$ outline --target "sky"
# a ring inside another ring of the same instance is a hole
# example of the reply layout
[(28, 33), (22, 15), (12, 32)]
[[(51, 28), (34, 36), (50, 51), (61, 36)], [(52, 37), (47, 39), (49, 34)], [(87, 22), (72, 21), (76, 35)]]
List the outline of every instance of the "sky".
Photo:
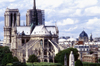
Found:
[[(100, 37), (100, 0), (36, 0), (36, 3), (37, 9), (41, 9), (45, 11), (45, 24), (48, 25), (57, 25), (59, 30), (59, 34), (60, 38), (62, 36), (69, 36), (74, 38), (78, 38), (80, 33), (84, 30), (88, 35), (89, 37), (92, 32), (93, 38), (98, 37)], [(0, 39), (3, 40), (4, 34), (3, 30), (4, 26), (4, 13), (6, 9), (6, 8), (17, 9), (15, 8), (19, 9), (21, 21), (21, 25), (26, 22), (26, 13), (28, 9), (32, 9), (33, 7), (33, 0), (1, 0), (0, 3)]]

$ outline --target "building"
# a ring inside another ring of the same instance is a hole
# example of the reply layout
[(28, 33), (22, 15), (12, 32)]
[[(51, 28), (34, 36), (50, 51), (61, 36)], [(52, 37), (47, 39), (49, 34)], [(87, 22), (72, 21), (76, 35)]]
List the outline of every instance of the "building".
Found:
[(3, 46), (3, 41), (1, 39), (0, 44), (0, 46)]
[(86, 55), (82, 56), (82, 61), (84, 62), (97, 63), (98, 61), (98, 59), (97, 54), (92, 54), (90, 55)]
[(11, 9), (7, 8), (5, 12), (5, 18), (4, 33), (4, 42), (3, 46), (9, 46), (11, 51), (12, 51), (14, 57), (15, 55), (21, 62), (25, 62), (27, 61), (29, 56), (33, 54), (35, 54), (38, 58), (39, 60), (37, 61), (42, 62), (54, 62), (54, 56), (62, 49), (64, 49), (59, 45), (58, 44), (59, 31), (57, 27), (58, 26), (45, 26), (44, 23), (44, 15), (42, 10), (40, 10), (36, 9), (36, 7), (35, 0), (34, 1), (34, 5), (33, 10), (28, 10), (26, 17), (26, 26), (20, 26), (20, 14), (18, 9)]
[(95, 38), (94, 39), (95, 42), (100, 42), (100, 37), (97, 37)]
[(75, 38), (71, 38), (65, 39), (66, 38), (61, 38), (59, 39), (59, 43), (63, 48), (64, 46), (64, 49), (72, 47), (74, 47), (75, 43), (76, 45), (77, 40)]
[(86, 32), (84, 31), (82, 31), (79, 36), (79, 41), (89, 42), (88, 41), (88, 36)]
[(79, 59), (82, 60), (82, 56), (88, 54), (90, 50), (89, 45), (75, 45), (74, 48), (76, 48), (78, 50), (79, 54)]

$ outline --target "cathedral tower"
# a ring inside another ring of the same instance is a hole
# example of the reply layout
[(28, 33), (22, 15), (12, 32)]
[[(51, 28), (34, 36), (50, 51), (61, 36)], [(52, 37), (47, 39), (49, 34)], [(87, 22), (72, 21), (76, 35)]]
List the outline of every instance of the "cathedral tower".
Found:
[(11, 39), (12, 29), (14, 26), (20, 26), (20, 14), (18, 9), (11, 9), (7, 8), (4, 15), (5, 19), (4, 30), (4, 44), (10, 44), (11, 43)]
[(30, 26), (33, 21), (36, 20), (36, 22), (34, 22), (34, 25), (44, 25), (45, 18), (44, 17), (44, 10), (38, 9), (36, 9), (36, 5), (35, 0), (34, 1), (33, 5), (34, 3), (33, 9), (29, 9), (27, 12), (26, 17), (26, 26)]

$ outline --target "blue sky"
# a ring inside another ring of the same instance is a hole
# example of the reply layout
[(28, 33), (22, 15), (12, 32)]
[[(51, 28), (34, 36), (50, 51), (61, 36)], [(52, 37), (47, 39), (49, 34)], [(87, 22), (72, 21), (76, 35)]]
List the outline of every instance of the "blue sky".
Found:
[[(59, 29), (59, 36), (68, 36), (72, 37), (73, 36), (75, 38), (79, 37), (79, 35), (83, 30), (84, 29), (86, 33), (87, 33), (89, 37), (92, 32), (94, 38), (95, 37), (99, 37), (100, 35), (100, 0), (36, 0), (36, 4), (38, 9), (41, 9), (45, 11), (45, 24), (48, 25), (55, 25), (55, 23), (56, 23)], [(23, 22), (26, 22), (26, 13), (28, 9), (32, 9), (33, 7), (33, 0), (1, 0), (0, 3), (0, 39), (3, 39), (4, 34), (3, 30), (4, 24), (4, 13), (7, 7), (10, 8), (18, 8), (20, 12), (21, 18), (21, 24), (22, 26)]]

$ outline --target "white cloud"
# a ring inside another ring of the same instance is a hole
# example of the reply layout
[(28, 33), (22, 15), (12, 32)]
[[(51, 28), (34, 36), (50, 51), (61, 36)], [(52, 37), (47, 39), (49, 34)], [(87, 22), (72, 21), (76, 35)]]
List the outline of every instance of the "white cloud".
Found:
[(100, 24), (100, 19), (99, 19), (95, 17), (96, 18), (90, 19), (88, 20), (87, 25), (99, 26)]
[(55, 25), (54, 21), (50, 20), (52, 21), (48, 21), (48, 23), (46, 20), (45, 25)]
[(93, 16), (96, 15), (100, 14), (100, 7), (96, 6), (94, 6), (92, 7), (86, 8), (85, 11), (85, 15)]
[(78, 1), (74, 1), (76, 2), (74, 3), (78, 5), (75, 7), (82, 8), (90, 6), (95, 5), (98, 3), (98, 0), (76, 0)]
[(4, 16), (5, 8), (1, 8), (3, 9), (0, 9), (0, 16), (3, 17)]
[(79, 9), (76, 9), (75, 13), (71, 15), (74, 16), (82, 16), (81, 11), (83, 10)]
[(61, 21), (59, 21), (58, 20), (57, 25), (61, 26), (70, 25), (80, 22), (78, 20), (74, 20), (70, 18), (68, 18)]
[(58, 22), (57, 21), (57, 25), (61, 25), (64, 26), (62, 25), (74, 24), (74, 21), (72, 19), (68, 18), (66, 19), (62, 20), (64, 21)]
[[(63, 2), (62, 0), (37, 0), (38, 6), (44, 9), (48, 7), (51, 8), (55, 8), (60, 6)], [(40, 5), (45, 5), (43, 6)]]
[(66, 31), (69, 32), (67, 31), (72, 31), (78, 28), (77, 26), (73, 27), (72, 27), (68, 29), (63, 30)]
[(14, 2), (16, 0), (0, 0), (0, 3), (9, 2)]
[(0, 25), (4, 26), (2, 25), (4, 25), (4, 21), (0, 21)]

